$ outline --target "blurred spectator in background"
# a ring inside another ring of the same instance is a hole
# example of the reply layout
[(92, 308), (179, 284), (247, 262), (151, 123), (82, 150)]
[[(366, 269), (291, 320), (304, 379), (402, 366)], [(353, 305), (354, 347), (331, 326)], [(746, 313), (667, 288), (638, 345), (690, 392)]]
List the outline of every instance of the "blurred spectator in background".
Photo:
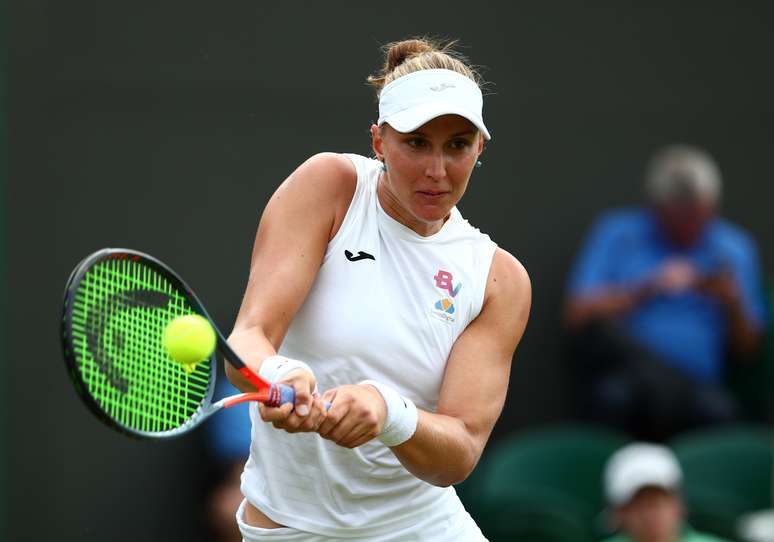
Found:
[(742, 229), (717, 216), (721, 190), (721, 175), (713, 159), (701, 149), (677, 144), (656, 153), (645, 176), (649, 206), (608, 212), (598, 220), (572, 269), (565, 317), (570, 336), (582, 410), (593, 420), (612, 425), (644, 440), (663, 440), (683, 430), (708, 424), (732, 421), (739, 416), (736, 402), (724, 387), (724, 365), (729, 354), (751, 358), (757, 348), (764, 324), (765, 312), (756, 245)]
[(612, 510), (614, 523), (621, 533), (605, 542), (721, 542), (721, 539), (693, 531), (684, 522), (686, 512), (680, 493), (682, 474), (677, 460), (672, 452), (666, 447), (651, 444), (635, 443), (626, 446), (615, 453), (608, 461), (604, 476), (605, 491)]
[[(208, 540), (215, 542), (241, 542), (242, 538), (235, 520), (236, 511), (243, 498), (240, 488), (242, 470), (249, 454), (251, 438), (251, 424), (249, 416), (249, 407), (246, 402), (223, 410), (209, 420), (205, 426), (206, 443), (210, 458), (209, 464), (213, 469), (210, 486), (205, 504), (206, 508), (206, 522), (211, 534)], [(214, 396), (219, 398), (240, 393), (222, 374), (216, 380)]]

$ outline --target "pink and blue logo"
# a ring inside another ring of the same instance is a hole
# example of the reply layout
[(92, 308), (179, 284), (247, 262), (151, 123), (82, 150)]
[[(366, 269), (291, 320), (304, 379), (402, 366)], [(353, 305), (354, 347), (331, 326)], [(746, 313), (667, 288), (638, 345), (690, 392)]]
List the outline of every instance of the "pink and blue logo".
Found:
[(434, 308), (441, 313), (435, 313), (447, 321), (454, 321), (454, 318), (450, 316), (455, 312), (455, 308), (453, 299), (460, 291), (462, 284), (461, 282), (454, 286), (453, 277), (452, 273), (440, 269), (434, 277), (435, 281), (435, 286), (440, 289), (448, 293), (448, 297), (445, 297), (435, 303)]
[(459, 291), (463, 283), (459, 282), (455, 288), (453, 285), (453, 275), (449, 272), (443, 270), (439, 270), (437, 275), (433, 277), (436, 282), (436, 287), (448, 291), (451, 297), (455, 297)]
[(455, 308), (453, 302), (449, 298), (445, 298), (440, 300), (435, 303), (435, 308), (449, 314), (453, 314), (455, 312)]

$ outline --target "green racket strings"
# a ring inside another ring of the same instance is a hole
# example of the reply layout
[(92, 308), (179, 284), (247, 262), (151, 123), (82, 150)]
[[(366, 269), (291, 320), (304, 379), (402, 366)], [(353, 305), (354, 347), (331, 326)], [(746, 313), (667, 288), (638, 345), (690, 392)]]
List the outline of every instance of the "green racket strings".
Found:
[(177, 316), (194, 313), (186, 297), (170, 284), (165, 276), (143, 262), (129, 259), (105, 259), (90, 267), (80, 282), (73, 298), (71, 326), (71, 337), (77, 369), (88, 393), (105, 413), (121, 425), (133, 431), (157, 433), (173, 430), (185, 424), (198, 412), (208, 394), (210, 372), (210, 359), (200, 363), (190, 374), (170, 358), (162, 344), (162, 337), (166, 325)]

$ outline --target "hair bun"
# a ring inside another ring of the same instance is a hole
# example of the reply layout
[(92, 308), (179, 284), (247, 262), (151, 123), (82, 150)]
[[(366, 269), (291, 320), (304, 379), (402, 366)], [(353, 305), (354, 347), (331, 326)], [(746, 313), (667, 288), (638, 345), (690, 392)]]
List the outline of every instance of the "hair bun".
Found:
[(420, 39), (410, 39), (390, 44), (387, 54), (387, 59), (384, 72), (389, 73), (406, 60), (411, 57), (422, 53), (434, 51), (435, 47), (427, 41)]
[(413, 72), (426, 69), (448, 69), (464, 75), (480, 85), (480, 79), (474, 68), (468, 66), (466, 58), (452, 49), (456, 41), (441, 42), (432, 38), (418, 37), (386, 44), (382, 49), (385, 56), (383, 66), (379, 73), (367, 77), (367, 82), (377, 90), (377, 98), (383, 87), (398, 78)]

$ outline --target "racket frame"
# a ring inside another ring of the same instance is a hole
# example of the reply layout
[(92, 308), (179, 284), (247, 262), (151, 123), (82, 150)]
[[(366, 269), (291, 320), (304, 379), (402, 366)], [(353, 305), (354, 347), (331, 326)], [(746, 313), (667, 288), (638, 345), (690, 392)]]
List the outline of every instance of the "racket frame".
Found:
[[(194, 292), (170, 267), (150, 255), (130, 249), (120, 248), (106, 248), (97, 251), (84, 258), (71, 273), (66, 285), (63, 298), (63, 315), (61, 325), (61, 342), (68, 374), (80, 398), (91, 412), (104, 423), (110, 427), (132, 437), (157, 439), (174, 438), (189, 432), (218, 410), (246, 401), (261, 401), (270, 406), (277, 406), (286, 402), (293, 402), (293, 390), (287, 386), (271, 384), (248, 368), (230, 346)], [(110, 259), (128, 259), (146, 265), (162, 275), (178, 290), (186, 296), (192, 310), (209, 321), (216, 333), (217, 351), (255, 387), (257, 391), (225, 398), (215, 403), (212, 402), (217, 374), (217, 357), (215, 351), (210, 357), (208, 388), (195, 413), (186, 422), (175, 428), (160, 432), (142, 431), (128, 427), (106, 413), (90, 393), (78, 367), (77, 357), (72, 345), (71, 331), (73, 314), (73, 305), (79, 284), (89, 270), (98, 263)]]

